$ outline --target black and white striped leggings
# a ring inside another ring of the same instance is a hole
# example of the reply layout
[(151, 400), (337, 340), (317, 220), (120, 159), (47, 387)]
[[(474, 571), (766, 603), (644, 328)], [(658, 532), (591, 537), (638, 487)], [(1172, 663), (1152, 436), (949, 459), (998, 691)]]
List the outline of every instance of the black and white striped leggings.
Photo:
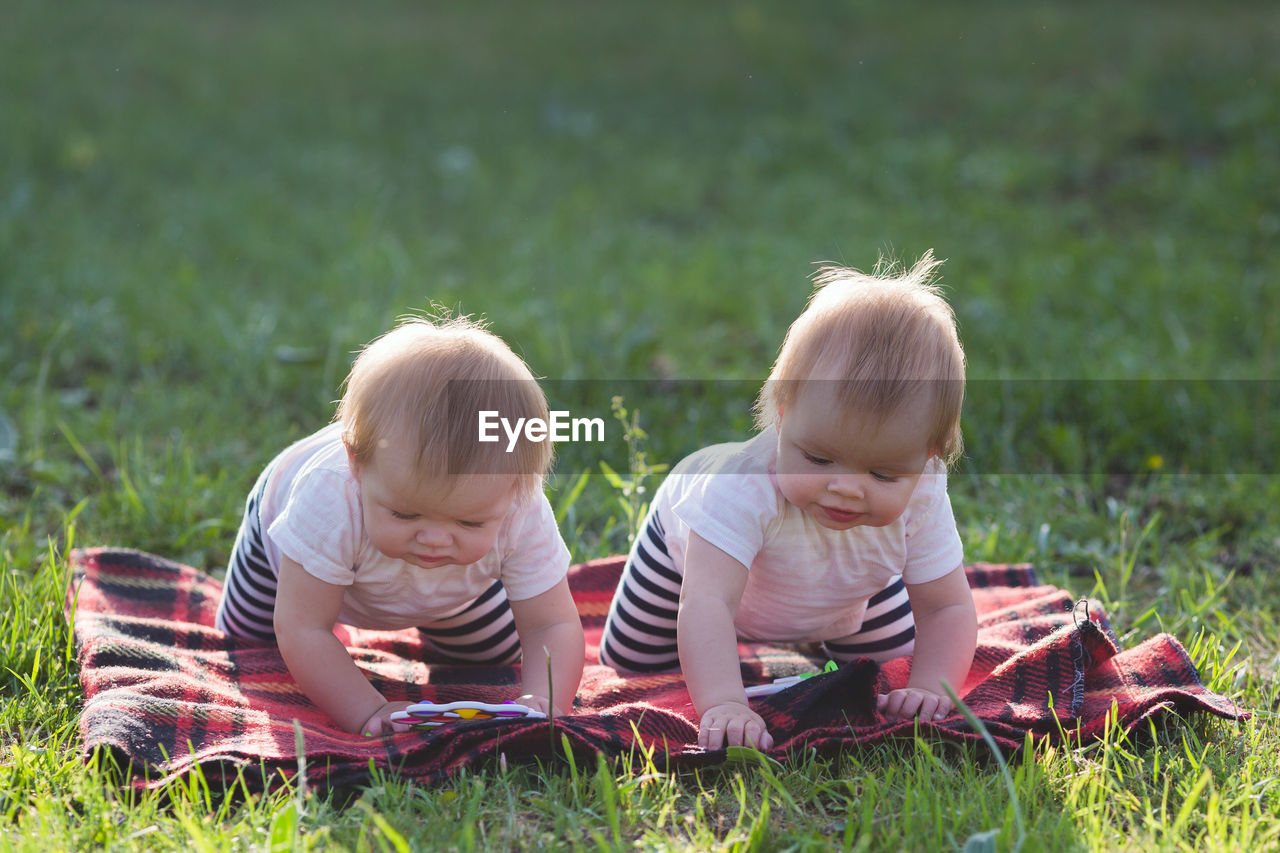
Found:
[[(275, 642), (274, 610), (277, 588), (277, 576), (270, 566), (263, 542), (259, 507), (268, 477), (264, 476), (246, 502), (246, 511), (233, 548), (216, 617), (216, 627), (230, 636)], [(521, 648), (509, 602), (501, 582), (495, 582), (471, 604), (455, 615), (420, 626), (418, 630), (430, 651), (429, 661), (478, 665), (505, 665), (519, 661)]]
[[(630, 553), (614, 596), (603, 632), (600, 647), (600, 662), (621, 671), (642, 672), (666, 670), (680, 666), (676, 634), (678, 607), (682, 577), (670, 557), (665, 541), (664, 530), (657, 512), (651, 512)], [(913, 619), (904, 582), (899, 578), (869, 599), (861, 627), (855, 635), (822, 644), (828, 655), (839, 663), (863, 657), (883, 661), (913, 653), (915, 635)]]

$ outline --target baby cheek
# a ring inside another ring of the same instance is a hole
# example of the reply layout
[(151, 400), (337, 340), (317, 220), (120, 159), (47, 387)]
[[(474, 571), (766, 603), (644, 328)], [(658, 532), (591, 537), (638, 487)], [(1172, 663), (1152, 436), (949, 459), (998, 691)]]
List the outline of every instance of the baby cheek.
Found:
[(794, 505), (801, 506), (807, 503), (810, 496), (814, 491), (811, 479), (795, 474), (778, 475), (777, 481), (779, 488), (786, 500)]
[(475, 544), (475, 559), (478, 560), (493, 549), (496, 543), (497, 535), (497, 530), (486, 531), (477, 537)]
[(911, 487), (907, 486), (899, 490), (895, 496), (893, 503), (894, 518), (900, 517), (906, 509), (910, 501), (913, 491)]

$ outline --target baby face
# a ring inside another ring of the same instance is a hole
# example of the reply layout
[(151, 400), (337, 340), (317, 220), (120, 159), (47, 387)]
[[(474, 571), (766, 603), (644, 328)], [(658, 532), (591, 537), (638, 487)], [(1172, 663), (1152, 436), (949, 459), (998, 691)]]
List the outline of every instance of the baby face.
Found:
[(842, 415), (831, 382), (807, 382), (794, 401), (779, 416), (777, 458), (775, 466), (776, 482), (785, 499), (828, 529), (843, 530), (858, 526), (885, 526), (897, 520), (904, 511), (930, 456), (928, 400), (910, 400), (888, 418), (879, 420), (855, 412)]
[(371, 463), (362, 465), (351, 459), (352, 469), (360, 486), (360, 500), (366, 532), (375, 547), (387, 557), (402, 560), (425, 570), (451, 565), (467, 565), (478, 561), (493, 548), (501, 525), (516, 498), (516, 478), (502, 475), (445, 476), (424, 480), (417, 477), (414, 454), (393, 445), (378, 448)]

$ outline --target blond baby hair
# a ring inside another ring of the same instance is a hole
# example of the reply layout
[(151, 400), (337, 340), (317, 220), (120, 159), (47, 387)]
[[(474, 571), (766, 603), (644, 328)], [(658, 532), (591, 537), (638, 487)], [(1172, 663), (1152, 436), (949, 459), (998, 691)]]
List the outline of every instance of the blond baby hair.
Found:
[(965, 380), (965, 357), (958, 337), (953, 311), (931, 279), (940, 263), (929, 250), (910, 270), (902, 271), (891, 264), (878, 264), (875, 275), (836, 265), (822, 266), (813, 278), (817, 286), (805, 310), (790, 326), (772, 371), (755, 405), (756, 421), (761, 430), (776, 422), (781, 411), (795, 400), (803, 381), (819, 376), (838, 381), (837, 399), (844, 412), (858, 411), (883, 419), (920, 392), (931, 394), (933, 418), (930, 450), (950, 465), (962, 451), (960, 420)]
[(552, 462), (553, 446), (550, 441), (532, 442), (522, 436), (510, 453), (505, 442), (479, 442), (479, 411), (496, 411), (506, 418), (549, 418), (547, 400), (526, 364), (501, 339), (472, 317), (412, 316), (364, 347), (353, 363), (334, 419), (343, 424), (343, 439), (356, 462), (367, 465), (378, 448), (399, 440), (416, 449), (417, 473), (425, 479), (448, 475), (502, 474), (518, 476), (520, 493), (526, 497), (539, 490)]

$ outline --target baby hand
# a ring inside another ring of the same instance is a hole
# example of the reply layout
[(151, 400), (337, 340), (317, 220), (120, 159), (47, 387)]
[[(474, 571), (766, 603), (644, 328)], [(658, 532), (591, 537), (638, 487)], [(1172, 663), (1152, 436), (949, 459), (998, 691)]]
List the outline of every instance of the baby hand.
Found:
[(557, 709), (553, 709), (549, 699), (535, 694), (524, 694), (517, 698), (516, 702), (526, 706), (549, 716), (559, 716), (563, 713)]
[(699, 729), (698, 745), (705, 749), (718, 749), (722, 746), (748, 746), (763, 750), (772, 749), (773, 741), (762, 718), (747, 706), (737, 702), (727, 702), (712, 707), (702, 714)]
[(877, 696), (877, 711), (887, 716), (905, 719), (919, 718), (923, 720), (941, 720), (951, 712), (954, 706), (949, 697), (921, 688), (908, 687)]
[(415, 703), (405, 701), (384, 703), (360, 728), (360, 733), (366, 736), (376, 736), (410, 731), (412, 727), (409, 723), (391, 722), (390, 715), (394, 712), (403, 710)]

